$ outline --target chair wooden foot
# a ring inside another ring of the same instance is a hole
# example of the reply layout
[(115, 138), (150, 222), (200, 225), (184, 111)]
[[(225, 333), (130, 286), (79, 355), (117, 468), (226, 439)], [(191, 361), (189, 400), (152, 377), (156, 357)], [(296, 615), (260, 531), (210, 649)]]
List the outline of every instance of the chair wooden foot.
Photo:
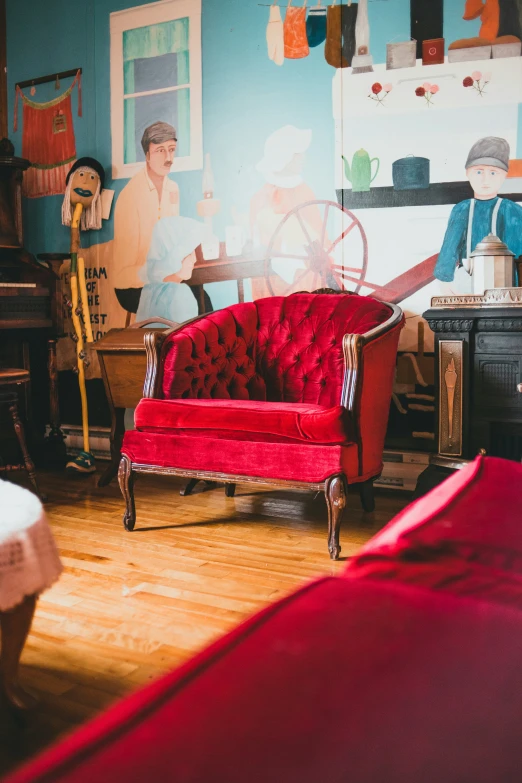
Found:
[[(190, 479), (185, 486), (185, 487), (180, 490), (180, 496), (187, 496), (191, 495), (196, 485), (203, 480), (199, 479)], [(217, 484), (217, 482), (209, 480), (204, 480), (205, 488), (206, 489), (202, 491), (213, 489)]]
[(118, 471), (118, 480), (121, 491), (126, 504), (126, 509), (123, 518), (123, 523), (126, 530), (131, 531), (134, 529), (136, 521), (136, 515), (134, 495), (134, 476), (130, 459), (126, 455), (122, 455)]
[(375, 509), (375, 499), (374, 494), (373, 479), (368, 480), (359, 484), (359, 490), (362, 507), (365, 512), (373, 512)]
[(328, 547), (331, 559), (338, 560), (341, 550), (339, 540), (340, 528), (342, 520), (343, 511), (346, 504), (346, 492), (344, 475), (340, 474), (332, 477), (327, 481), (325, 493), (328, 510)]
[(193, 490), (198, 483), (199, 483), (199, 479), (190, 479), (185, 486), (181, 489), (180, 490), (180, 495), (183, 496), (188, 496), (192, 494)]
[(34, 464), (31, 458), (26, 444), (24, 428), (19, 416), (17, 401), (13, 401), (9, 404), (9, 409), (13, 422), (14, 428), (23, 457), (25, 467), (32, 485), (37, 496), (41, 499), (43, 499), (39, 489), (36, 477), (36, 473)]
[(18, 681), (19, 662), (32, 621), (35, 609), (37, 597), (33, 595), (27, 597), (19, 604), (11, 610), (0, 613), (1, 641), (0, 668), (2, 693), (9, 704), (17, 710), (27, 710), (36, 706), (37, 700), (23, 689)]
[(225, 496), (228, 498), (233, 498), (235, 494), (236, 487), (236, 483), (226, 483), (225, 486)]

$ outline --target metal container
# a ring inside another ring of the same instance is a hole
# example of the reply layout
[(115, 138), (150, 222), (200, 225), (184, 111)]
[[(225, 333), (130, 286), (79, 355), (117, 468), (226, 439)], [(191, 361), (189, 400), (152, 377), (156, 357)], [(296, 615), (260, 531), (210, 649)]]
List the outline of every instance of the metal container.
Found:
[(392, 169), (393, 185), (396, 190), (414, 190), (427, 189), (430, 184), (430, 162), (427, 158), (410, 155), (393, 162)]
[(490, 234), (477, 245), (475, 250), (471, 255), (471, 270), (473, 281), (473, 293), (481, 295), (487, 290), (498, 288), (513, 288), (515, 275), (514, 254), (496, 235)]

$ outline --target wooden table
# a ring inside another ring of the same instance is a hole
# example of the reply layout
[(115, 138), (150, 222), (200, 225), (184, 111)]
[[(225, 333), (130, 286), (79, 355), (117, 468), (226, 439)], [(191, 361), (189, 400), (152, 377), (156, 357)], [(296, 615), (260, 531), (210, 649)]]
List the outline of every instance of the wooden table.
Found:
[[(125, 432), (124, 418), (126, 408), (135, 408), (142, 397), (147, 363), (144, 342), (145, 331), (138, 324), (124, 329), (112, 329), (100, 340), (93, 344), (97, 352), (103, 380), (111, 415), (111, 425), (110, 442), (111, 462), (98, 481), (98, 487), (106, 486), (117, 474), (123, 437)], [(164, 333), (177, 324), (172, 324), (160, 329), (147, 327), (147, 331)]]

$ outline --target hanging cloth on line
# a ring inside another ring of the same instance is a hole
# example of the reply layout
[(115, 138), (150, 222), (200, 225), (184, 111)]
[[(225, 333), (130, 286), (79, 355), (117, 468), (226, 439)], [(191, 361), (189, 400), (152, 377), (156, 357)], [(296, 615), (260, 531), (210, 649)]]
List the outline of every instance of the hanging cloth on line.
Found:
[(18, 103), (20, 97), (23, 103), (22, 155), (32, 163), (24, 175), (23, 188), (23, 195), (32, 198), (65, 193), (65, 179), (76, 157), (76, 151), (71, 104), (71, 95), (74, 88), (78, 84), (78, 116), (82, 117), (81, 86), (81, 72), (78, 71), (71, 86), (61, 95), (48, 102), (40, 103), (30, 100), (17, 86), (14, 111), (14, 131), (18, 129)]
[(269, 20), (267, 27), (266, 35), (269, 59), (279, 66), (283, 65), (284, 59), (284, 30), (279, 5), (270, 5)]
[(322, 44), (326, 38), (326, 20), (327, 8), (319, 6), (311, 7), (306, 22), (306, 28), (308, 43), (311, 48)]
[(290, 6), (290, 0), (286, 12), (284, 24), (284, 56), (288, 59), (298, 59), (303, 58), (309, 55), (309, 47), (306, 30), (306, 7), (295, 8)]

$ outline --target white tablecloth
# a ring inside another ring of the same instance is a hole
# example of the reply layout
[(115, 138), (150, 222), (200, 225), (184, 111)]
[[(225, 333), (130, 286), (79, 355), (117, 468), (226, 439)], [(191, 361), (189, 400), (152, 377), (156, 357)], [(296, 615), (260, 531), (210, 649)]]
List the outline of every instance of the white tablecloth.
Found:
[(12, 483), (0, 480), (0, 611), (6, 611), (17, 605), (27, 596), (41, 593), (55, 582), (62, 572), (62, 567), (53, 536), (40, 501), (34, 494)]

